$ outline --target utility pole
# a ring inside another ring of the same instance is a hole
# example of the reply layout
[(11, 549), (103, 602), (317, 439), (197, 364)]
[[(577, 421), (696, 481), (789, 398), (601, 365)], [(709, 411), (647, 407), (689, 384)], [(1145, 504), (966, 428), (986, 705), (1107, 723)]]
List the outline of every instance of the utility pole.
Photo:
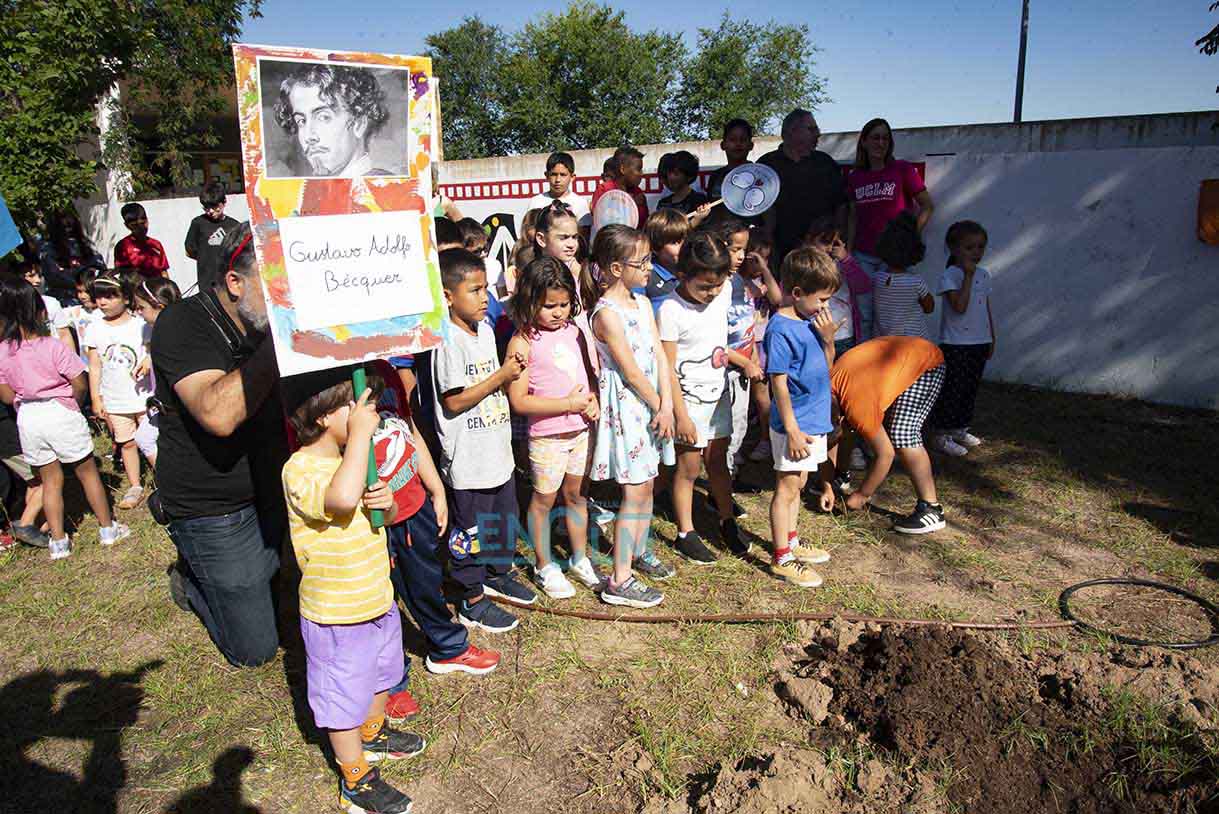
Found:
[(1026, 57), (1029, 19), (1029, 0), (1022, 0), (1022, 13), (1019, 50), (1016, 85), (1013, 122), (1018, 123), (1022, 122), (1022, 113)]

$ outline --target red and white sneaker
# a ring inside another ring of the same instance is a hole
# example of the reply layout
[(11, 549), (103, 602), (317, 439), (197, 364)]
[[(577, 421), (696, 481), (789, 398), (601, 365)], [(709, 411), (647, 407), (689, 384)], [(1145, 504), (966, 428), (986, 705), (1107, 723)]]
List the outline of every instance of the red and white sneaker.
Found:
[(12, 535), (6, 532), (0, 532), (0, 553), (10, 550), (16, 545), (16, 541)]
[(388, 720), (392, 723), (397, 724), (417, 716), (420, 711), (420, 706), (408, 690), (403, 691), (389, 695), (386, 703), (385, 714)]
[(428, 672), (435, 674), (443, 674), (455, 672), (464, 672), (476, 675), (482, 675), (487, 674), (495, 670), (499, 664), (501, 657), (499, 652), (491, 650), (482, 650), (471, 644), (463, 653), (451, 659), (435, 660), (429, 655), (424, 662)]

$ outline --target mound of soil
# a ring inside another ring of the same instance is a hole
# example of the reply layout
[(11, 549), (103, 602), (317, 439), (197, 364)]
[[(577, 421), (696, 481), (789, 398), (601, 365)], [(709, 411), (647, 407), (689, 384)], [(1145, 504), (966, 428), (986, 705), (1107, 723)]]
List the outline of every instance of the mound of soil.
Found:
[[(713, 772), (693, 789), (688, 805), (695, 811), (960, 812), (989, 814), (1219, 811), (1219, 743), (1215, 736), (1219, 707), (1219, 686), (1213, 670), (1175, 652), (1126, 650), (1090, 655), (1044, 651), (1021, 654), (1004, 640), (943, 629), (879, 629), (837, 624), (816, 630), (812, 644), (792, 654), (779, 666), (775, 691), (790, 713), (810, 725), (808, 748), (765, 754)], [(838, 772), (827, 772), (825, 756), (836, 756)]]

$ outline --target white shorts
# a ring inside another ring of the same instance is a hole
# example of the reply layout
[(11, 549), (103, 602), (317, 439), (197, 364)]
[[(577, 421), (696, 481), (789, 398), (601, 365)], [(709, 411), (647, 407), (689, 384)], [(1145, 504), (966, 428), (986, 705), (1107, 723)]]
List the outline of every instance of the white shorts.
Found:
[(788, 435), (768, 427), (775, 470), (781, 472), (812, 472), (817, 470), (820, 464), (828, 459), (827, 435), (811, 435), (808, 446), (809, 455), (802, 460), (794, 460), (788, 457)]
[(76, 463), (94, 454), (93, 442), (86, 419), (79, 410), (73, 410), (56, 400), (23, 402), (18, 410), (17, 423), (23, 456), (31, 467), (38, 467), (58, 461), (65, 463)]
[(717, 403), (709, 404), (685, 400), (686, 410), (697, 431), (697, 439), (694, 445), (678, 444), (683, 447), (702, 449), (707, 447), (710, 441), (721, 438), (731, 438), (733, 429), (732, 402), (731, 395), (726, 386)]
[(151, 410), (141, 416), (134, 434), (134, 440), (141, 453), (147, 458), (151, 459), (156, 457), (157, 451), (157, 444), (159, 437), (159, 411)]

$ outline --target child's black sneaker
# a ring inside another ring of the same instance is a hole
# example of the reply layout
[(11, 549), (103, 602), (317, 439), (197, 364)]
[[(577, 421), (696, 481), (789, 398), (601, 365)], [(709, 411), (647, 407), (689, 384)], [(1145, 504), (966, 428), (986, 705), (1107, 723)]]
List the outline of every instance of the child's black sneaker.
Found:
[(413, 803), (410, 798), (381, 779), (378, 768), (373, 766), (353, 788), (348, 788), (343, 779), (339, 780), (340, 795), (339, 800), (340, 807), (351, 814), (409, 814)]
[(894, 530), (900, 533), (915, 535), (929, 533), (944, 529), (946, 525), (942, 506), (938, 504), (932, 504), (920, 499), (917, 503), (914, 512), (894, 524)]
[(752, 551), (752, 544), (742, 541), (738, 524), (734, 519), (720, 521), (720, 533), (721, 539), (733, 555), (744, 558)]
[(703, 542), (697, 532), (690, 531), (683, 534), (679, 534), (674, 541), (674, 548), (686, 559), (693, 563), (700, 565), (710, 565), (716, 563), (716, 558), (714, 554)]
[(368, 762), (403, 759), (416, 755), (423, 751), (426, 746), (426, 742), (420, 735), (396, 730), (387, 725), (383, 725), (379, 732), (370, 740), (363, 741), (364, 755)]
[(484, 583), (484, 592), (490, 595), (508, 599), (523, 604), (532, 604), (536, 601), (537, 597), (535, 592), (518, 581), (510, 573), (505, 575), (487, 578)]
[(458, 616), (459, 622), (467, 627), (479, 628), (488, 632), (499, 633), (511, 631), (519, 624), (519, 620), (514, 616), (486, 597), (472, 605), (463, 600), (460, 604)]

